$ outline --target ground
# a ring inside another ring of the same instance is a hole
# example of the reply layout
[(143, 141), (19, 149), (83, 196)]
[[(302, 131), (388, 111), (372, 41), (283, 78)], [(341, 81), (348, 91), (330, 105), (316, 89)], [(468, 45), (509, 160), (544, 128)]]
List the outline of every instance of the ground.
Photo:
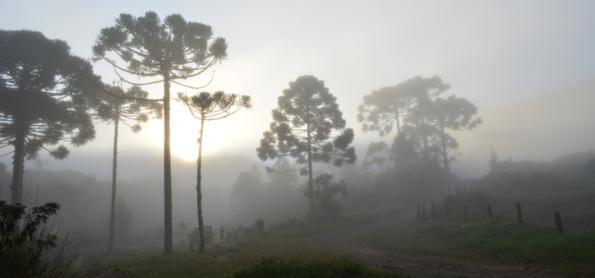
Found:
[[(80, 273), (87, 277), (233, 277), (243, 272), (248, 274), (281, 271), (277, 269), (263, 268), (263, 261), (275, 257), (283, 262), (276, 267), (287, 267), (283, 273), (298, 273), (294, 277), (313, 277), (307, 271), (314, 269), (332, 269), (324, 273), (336, 273), (327, 277), (521, 277), (595, 277), (595, 236), (558, 234), (550, 229), (493, 221), (468, 224), (444, 222), (417, 221), (401, 222), (397, 221), (373, 222), (355, 217), (331, 223), (309, 224), (299, 221), (271, 230), (263, 236), (238, 245), (213, 246), (205, 255), (179, 252), (171, 256), (152, 254), (135, 254), (127, 256), (103, 257), (83, 267)], [(350, 268), (352, 275), (337, 274)], [(259, 275), (239, 277), (276, 277)]]

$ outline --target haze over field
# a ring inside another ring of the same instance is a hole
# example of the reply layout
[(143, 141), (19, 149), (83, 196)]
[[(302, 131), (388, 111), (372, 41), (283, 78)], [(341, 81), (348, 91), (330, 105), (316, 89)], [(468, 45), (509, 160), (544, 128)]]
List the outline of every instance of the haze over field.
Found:
[[(29, 207), (56, 201), (61, 207), (49, 223), (60, 236), (67, 234), (86, 248), (81, 261), (88, 266), (115, 255), (162, 251), (166, 254), (196, 250), (218, 253), (226, 263), (240, 265), (226, 247), (249, 253), (273, 247), (288, 250), (302, 245), (353, 256), (374, 267), (425, 277), (424, 269), (452, 270), (453, 277), (486, 271), (494, 277), (523, 277), (527, 271), (525, 254), (542, 254), (534, 259), (540, 267), (555, 259), (557, 275), (572, 267), (595, 264), (594, 251), (581, 249), (594, 241), (595, 149), (595, 2), (586, 0), (422, 1), (278, 1), (268, 0), (246, 1), (119, 1), (3, 1), (0, 10), (0, 206), (21, 202)], [(486, 258), (486, 265), (451, 261), (444, 258), (456, 256)], [(24, 79), (41, 73), (37, 68), (56, 67), (46, 74), (52, 78)], [(489, 260), (510, 253), (512, 267)], [(167, 115), (171, 115), (171, 144), (167, 140)], [(595, 274), (595, 269), (585, 266), (586, 275)], [(418, 257), (417, 251), (437, 257)], [(9, 260), (0, 255), (0, 266)], [(87, 128), (94, 125), (94, 139)], [(561, 255), (548, 252), (562, 248)]]

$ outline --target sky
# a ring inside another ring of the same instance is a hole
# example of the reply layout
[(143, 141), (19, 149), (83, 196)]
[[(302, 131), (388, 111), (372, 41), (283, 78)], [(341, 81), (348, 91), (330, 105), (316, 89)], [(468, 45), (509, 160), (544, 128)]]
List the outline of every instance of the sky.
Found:
[[(201, 79), (193, 80), (193, 85), (203, 85), (212, 73), (215, 77), (208, 89), (252, 95), (254, 107), (222, 122), (208, 125), (205, 146), (207, 156), (224, 153), (240, 153), (256, 160), (255, 149), (263, 131), (267, 129), (276, 100), (288, 83), (301, 75), (312, 74), (320, 78), (337, 98), (349, 126), (356, 130), (355, 144), (360, 155), (368, 142), (379, 139), (375, 133), (364, 134), (356, 120), (357, 108), (365, 94), (382, 87), (395, 85), (414, 76), (439, 76), (452, 86), (450, 92), (469, 99), (478, 106), (480, 114), (555, 94), (595, 79), (595, 38), (593, 34), (595, 1), (462, 1), (174, 1), (17, 1), (1, 0), (0, 28), (9, 30), (26, 29), (41, 31), (48, 37), (65, 40), (71, 47), (73, 53), (85, 58), (92, 58), (91, 48), (101, 28), (113, 25), (116, 17), (122, 12), (140, 16), (151, 9), (163, 17), (178, 12), (188, 20), (212, 25), (215, 36), (225, 37), (229, 45), (228, 58)], [(188, 161), (195, 157), (198, 125), (180, 105), (174, 105), (173, 124), (173, 154)], [(139, 135), (124, 131), (120, 148), (150, 151), (161, 150), (161, 121), (152, 121)], [(111, 147), (112, 130), (110, 126), (99, 125), (96, 141), (72, 152), (75, 159), (92, 154), (107, 153)], [(489, 155), (489, 148), (499, 142), (473, 142), (473, 137), (462, 134), (462, 142), (469, 142), (477, 149), (464, 149), (460, 160), (464, 164)], [(99, 61), (94, 68), (106, 83), (116, 79), (110, 67)], [(544, 159), (555, 157), (555, 152), (540, 156), (537, 148), (534, 155), (515, 155), (514, 159)], [(146, 88), (157, 97), (161, 92), (160, 86)], [(187, 89), (174, 87), (173, 92), (194, 93)], [(511, 156), (515, 149), (511, 146), (501, 151)], [(480, 156), (470, 152), (484, 149)], [(575, 148), (588, 148), (594, 145), (580, 145)]]

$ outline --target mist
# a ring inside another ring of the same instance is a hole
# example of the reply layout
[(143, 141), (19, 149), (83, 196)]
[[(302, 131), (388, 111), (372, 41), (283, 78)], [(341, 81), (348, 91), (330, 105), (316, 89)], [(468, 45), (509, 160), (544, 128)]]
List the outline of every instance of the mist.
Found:
[[(1, 234), (0, 277), (148, 277), (250, 277), (259, 271), (278, 271), (270, 277), (293, 274), (316, 278), (328, 267), (350, 266), (352, 271), (330, 277), (527, 277), (590, 276), (595, 274), (593, 249), (595, 178), (595, 40), (592, 34), (594, 4), (587, 1), (379, 1), (357, 2), (331, 1), (254, 1), (83, 2), (63, 1), (48, 3), (8, 1), (0, 11), (0, 195), (5, 231)], [(42, 254), (25, 267), (17, 250)], [(39, 266), (51, 261), (51, 272)]]

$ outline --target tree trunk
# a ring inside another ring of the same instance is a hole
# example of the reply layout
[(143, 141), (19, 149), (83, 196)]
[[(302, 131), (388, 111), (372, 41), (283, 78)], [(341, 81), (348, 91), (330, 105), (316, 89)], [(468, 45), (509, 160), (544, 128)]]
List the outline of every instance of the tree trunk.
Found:
[(111, 200), (110, 217), (109, 238), (108, 253), (111, 253), (113, 251), (115, 236), (115, 214), (116, 206), (117, 172), (117, 164), (118, 142), (118, 133), (120, 112), (118, 111), (116, 117), (114, 121), (114, 134), (113, 149), (112, 172), (112, 185)]
[(400, 114), (398, 109), (397, 108), (396, 115), (396, 122), (397, 128), (397, 132), (399, 135), (401, 130), (400, 123)]
[(170, 78), (167, 72), (164, 76), (164, 115), (164, 170), (164, 254), (171, 254), (173, 251), (173, 244), (172, 203), (172, 190), (171, 167), (170, 133)]
[(200, 126), (200, 132), (198, 140), (199, 148), (198, 147), (197, 168), (197, 184), (196, 188), (197, 198), (197, 211), (199, 230), (199, 253), (204, 253), (205, 251), (204, 231), (204, 227), (202, 211), (202, 200), (201, 183), (202, 175), (201, 171), (202, 165), (202, 149), (203, 145), (204, 123), (204, 115), (201, 115)]
[(448, 155), (447, 150), (446, 139), (446, 135), (444, 130), (444, 126), (441, 122), (440, 126), (441, 132), (441, 145), (443, 160), (443, 166), (447, 173), (450, 173), (450, 167)]
[(313, 177), (312, 168), (313, 170), (312, 161), (312, 141), (311, 134), (310, 125), (308, 122), (307, 127), (307, 145), (308, 167), (308, 203), (309, 201), (308, 212), (311, 217), (311, 213), (313, 213), (314, 209), (314, 198), (313, 181)]
[(16, 136), (13, 145), (14, 145), (13, 168), (13, 173), (11, 201), (13, 204), (22, 203), (23, 201), (23, 179), (24, 171), (25, 149), (26, 132), (25, 125), (22, 121), (16, 120)]
[(423, 147), (422, 153), (423, 151), (422, 156), (423, 162), (427, 165), (428, 165), (429, 159), (428, 147), (427, 128), (424, 117), (423, 119), (422, 117), (422, 142), (423, 144), (422, 149)]

